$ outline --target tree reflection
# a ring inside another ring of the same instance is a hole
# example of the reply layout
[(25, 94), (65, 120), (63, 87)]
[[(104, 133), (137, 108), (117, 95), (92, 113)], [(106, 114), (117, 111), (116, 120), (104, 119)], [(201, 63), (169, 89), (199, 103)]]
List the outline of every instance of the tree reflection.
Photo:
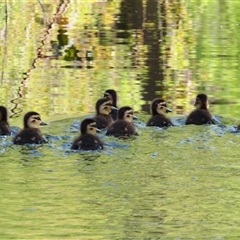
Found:
[[(117, 35), (118, 38), (128, 38), (135, 33), (137, 39), (140, 39), (140, 41), (136, 43), (147, 47), (145, 65), (147, 69), (146, 74), (144, 78), (145, 83), (142, 84), (143, 90), (143, 99), (145, 103), (142, 107), (143, 111), (149, 111), (149, 102), (157, 96), (161, 98), (163, 89), (162, 83), (164, 78), (163, 65), (163, 58), (161, 48), (166, 32), (164, 29), (166, 25), (164, 5), (157, 0), (147, 0), (146, 5), (141, 1), (132, 1), (124, 0), (121, 2), (120, 13), (116, 21)], [(133, 66), (138, 66), (138, 58), (136, 57), (137, 53), (136, 54), (137, 45), (132, 50), (132, 56)]]

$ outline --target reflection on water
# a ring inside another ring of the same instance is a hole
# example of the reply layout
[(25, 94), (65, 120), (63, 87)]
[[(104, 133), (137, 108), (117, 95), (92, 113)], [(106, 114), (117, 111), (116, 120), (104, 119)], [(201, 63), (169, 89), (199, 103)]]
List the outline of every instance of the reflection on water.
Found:
[[(232, 126), (239, 124), (238, 76), (239, 26), (239, 1), (188, 1), (147, 0), (131, 1), (125, 0), (99, 1), (52, 1), (44, 0), (35, 2), (23, 1), (0, 1), (0, 73), (0, 104), (9, 108), (14, 135), (21, 126), (22, 116), (29, 110), (38, 111), (50, 124), (41, 130), (49, 142), (42, 146), (13, 146), (10, 137), (0, 137), (1, 168), (0, 173), (1, 185), (0, 216), (3, 220), (0, 231), (2, 238), (61, 239), (134, 239), (159, 238), (166, 239), (207, 238), (214, 239), (235, 238), (239, 235), (238, 200), (238, 156), (239, 135)], [(97, 99), (103, 96), (104, 91), (111, 88), (118, 90), (119, 106), (128, 105), (143, 113), (136, 124), (140, 136), (130, 140), (117, 139), (100, 134), (107, 147), (101, 152), (74, 152), (69, 150), (74, 137), (78, 134), (79, 118), (94, 112)], [(219, 117), (223, 125), (215, 126), (183, 126), (183, 116), (193, 109), (193, 100), (199, 91), (209, 95), (212, 113)], [(144, 127), (149, 115), (149, 104), (156, 97), (164, 97), (173, 111), (172, 117), (176, 127), (165, 130)]]
[[(141, 1), (98, 1), (93, 0), (82, 3), (80, 8), (78, 1), (49, 3), (39, 1), (38, 4), (2, 2), (0, 8), (2, 14), (1, 31), (1, 55), (2, 59), (1, 78), (1, 96), (0, 101), (10, 109), (12, 118), (17, 118), (29, 109), (33, 109), (40, 112), (43, 116), (87, 114), (94, 111), (94, 104), (106, 89), (115, 88), (119, 93), (119, 105), (132, 105), (136, 111), (142, 111), (149, 112), (149, 103), (156, 97), (164, 97), (171, 104), (175, 114), (186, 114), (192, 109), (191, 102), (197, 92), (204, 92), (209, 95), (215, 111), (219, 115), (226, 114), (230, 117), (238, 117), (238, 94), (237, 90), (238, 62), (237, 54), (238, 48), (238, 38), (233, 36), (232, 32), (236, 32), (239, 26), (236, 18), (237, 14), (232, 7), (233, 3), (198, 3), (190, 0), (185, 3), (153, 0)], [(229, 18), (224, 18), (225, 12), (221, 9), (227, 9)], [(217, 12), (218, 18), (213, 19)]]

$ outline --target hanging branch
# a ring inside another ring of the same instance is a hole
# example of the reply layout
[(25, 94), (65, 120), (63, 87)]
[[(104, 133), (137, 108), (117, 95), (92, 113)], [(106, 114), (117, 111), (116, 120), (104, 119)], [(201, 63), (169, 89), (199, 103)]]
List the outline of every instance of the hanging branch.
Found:
[[(18, 97), (10, 101), (14, 104), (14, 107), (11, 109), (12, 115), (10, 115), (10, 119), (19, 113), (14, 111), (16, 111), (17, 108), (18, 110), (19, 101), (23, 96), (23, 89), (29, 79), (31, 71), (36, 68), (37, 59), (38, 60), (44, 58), (43, 54), (42, 53), (42, 49), (45, 45), (45, 41), (50, 33), (50, 31), (53, 27), (54, 23), (56, 22), (58, 17), (62, 15), (64, 13), (68, 6), (68, 2), (66, 2), (62, 0), (60, 0), (60, 2), (56, 11), (55, 16), (51, 22), (48, 21), (47, 26), (45, 30), (45, 34), (42, 39), (41, 42), (42, 43), (37, 49), (36, 57), (32, 60), (31, 68), (30, 68), (25, 72), (24, 73), (24, 77), (21, 82), (21, 86), (19, 86), (18, 91)], [(44, 6), (41, 2), (42, 1), (38, 0), (38, 2), (40, 5), (43, 11), (45, 19), (46, 19), (46, 12)]]
[(38, 2), (42, 9), (42, 11), (44, 14), (44, 21), (47, 22), (48, 26), (50, 24), (48, 19), (47, 16), (44, 6), (41, 1), (42, 0), (38, 0)]
[(5, 0), (5, 25), (3, 30), (4, 42), (4, 49), (3, 54), (2, 65), (1, 80), (1, 85), (3, 84), (4, 74), (4, 70), (6, 61), (7, 49), (7, 36), (8, 20), (8, 11), (7, 0)]

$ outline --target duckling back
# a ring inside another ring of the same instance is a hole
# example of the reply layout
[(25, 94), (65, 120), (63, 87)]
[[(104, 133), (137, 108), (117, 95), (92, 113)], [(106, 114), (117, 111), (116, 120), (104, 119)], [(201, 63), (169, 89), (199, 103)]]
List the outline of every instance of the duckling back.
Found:
[(192, 111), (187, 118), (185, 123), (186, 125), (193, 124), (197, 125), (210, 124), (215, 124), (213, 119), (210, 113), (207, 109), (197, 109), (193, 111)]
[(97, 128), (100, 129), (106, 128), (113, 123), (113, 119), (112, 119), (111, 115), (96, 115), (94, 118), (95, 121), (97, 125)]
[(100, 138), (91, 134), (85, 134), (80, 136), (79, 136), (73, 143), (71, 147), (72, 150), (99, 150), (103, 149), (103, 142), (99, 139)]
[(126, 136), (137, 135), (137, 133), (135, 127), (133, 123), (127, 122), (123, 120), (117, 120), (117, 121), (110, 125), (107, 130), (106, 135), (111, 136), (117, 137)]
[(39, 130), (39, 129), (30, 128), (26, 128), (26, 129), (21, 130), (18, 134), (17, 133), (13, 139), (13, 143), (18, 145), (31, 144), (41, 144), (47, 141), (43, 138), (43, 137)]
[(110, 113), (111, 116), (114, 122), (115, 121), (118, 119), (118, 109), (116, 108), (117, 109), (112, 109), (112, 111)]
[(0, 135), (10, 135), (11, 133), (11, 129), (10, 129), (8, 121), (8, 117), (7, 108), (3, 106), (0, 106)]
[(0, 135), (11, 135), (11, 130), (7, 122), (5, 122), (1, 121), (0, 124)]
[(148, 121), (146, 125), (149, 126), (165, 127), (173, 126), (173, 124), (170, 119), (165, 116), (166, 115), (160, 114), (158, 115), (152, 116)]

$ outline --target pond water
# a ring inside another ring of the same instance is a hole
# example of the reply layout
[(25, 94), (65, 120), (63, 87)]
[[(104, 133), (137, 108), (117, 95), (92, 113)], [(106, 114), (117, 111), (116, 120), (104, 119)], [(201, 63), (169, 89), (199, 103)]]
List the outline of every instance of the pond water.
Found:
[[(0, 219), (0, 239), (238, 239), (240, 234), (239, 201), (239, 183), (240, 169), (238, 148), (240, 137), (233, 127), (240, 123), (239, 100), (239, 20), (240, 1), (187, 0), (183, 1), (136, 0), (40, 1), (7, 1), (0, 1), (0, 60), (0, 104), (8, 107), (13, 135), (22, 127), (22, 117), (28, 110), (38, 111), (48, 124), (40, 129), (49, 142), (40, 146), (16, 146), (12, 144), (12, 136), (0, 138)], [(105, 130), (98, 134), (105, 144), (103, 151), (75, 152), (69, 150), (73, 139), (77, 136), (80, 121), (86, 117), (94, 114), (96, 101), (103, 96), (104, 91), (113, 87), (119, 94), (118, 106), (131, 105), (139, 119), (135, 122), (139, 135), (128, 140), (105, 136)], [(184, 119), (193, 108), (194, 98), (200, 91), (209, 95), (211, 111), (223, 124), (208, 126), (184, 126)], [(149, 117), (149, 104), (156, 96), (165, 98), (173, 112), (168, 115), (177, 126), (166, 129), (146, 127), (145, 124)]]

